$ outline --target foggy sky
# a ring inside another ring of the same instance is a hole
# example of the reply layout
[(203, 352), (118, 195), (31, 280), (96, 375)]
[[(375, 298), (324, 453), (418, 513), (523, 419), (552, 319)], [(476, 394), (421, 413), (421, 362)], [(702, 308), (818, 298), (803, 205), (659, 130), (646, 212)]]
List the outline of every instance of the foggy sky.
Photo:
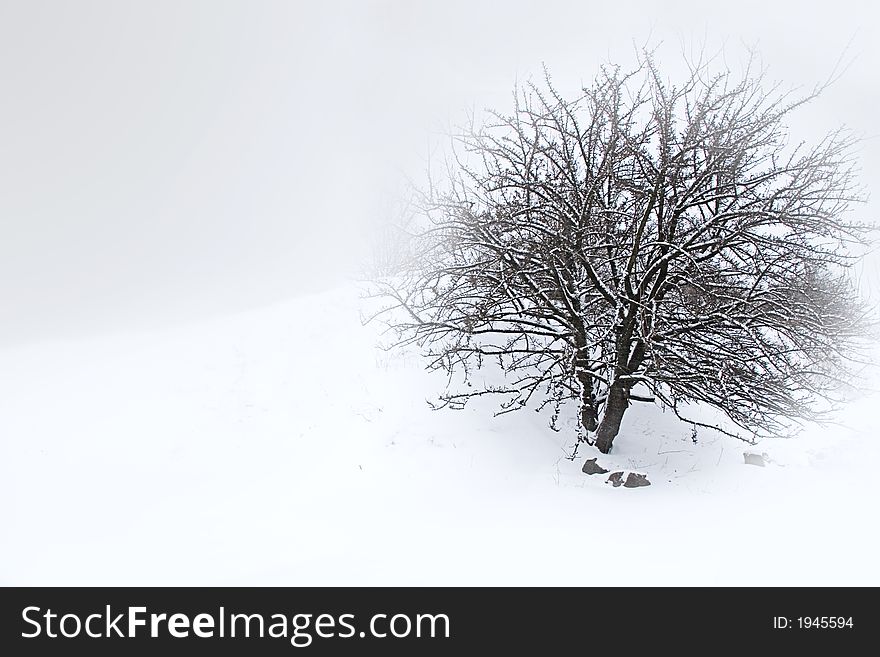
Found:
[[(748, 46), (757, 47), (771, 79), (808, 87), (828, 76), (843, 51), (850, 68), (822, 99), (799, 113), (794, 129), (817, 134), (844, 124), (869, 137), (880, 134), (873, 117), (880, 104), (876, 68), (880, 60), (880, 32), (871, 3), (735, 2), (410, 2), (33, 1), (2, 1), (0, 13), (0, 346), (34, 339), (157, 326), (214, 313), (231, 312), (335, 284), (354, 271), (372, 223), (402, 174), (416, 171), (428, 144), (428, 131), (468, 107), (506, 106), (513, 83), (538, 75), (545, 62), (563, 89), (589, 79), (603, 60), (632, 62), (634, 42), (664, 43), (661, 63), (674, 69), (680, 45), (721, 47), (732, 64), (743, 59)], [(871, 189), (880, 174), (880, 143), (873, 137), (862, 145), (863, 182)], [(876, 201), (862, 211), (867, 218), (878, 206)]]

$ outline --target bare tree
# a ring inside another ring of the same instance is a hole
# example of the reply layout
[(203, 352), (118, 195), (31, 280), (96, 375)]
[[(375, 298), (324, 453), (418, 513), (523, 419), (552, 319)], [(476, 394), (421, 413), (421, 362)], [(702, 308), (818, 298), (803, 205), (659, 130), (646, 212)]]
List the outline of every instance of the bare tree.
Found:
[(840, 129), (814, 144), (790, 144), (784, 119), (823, 88), (797, 98), (765, 85), (762, 74), (710, 74), (706, 63), (695, 64), (680, 85), (665, 81), (649, 53), (632, 72), (606, 65), (576, 99), (564, 99), (550, 81), (516, 90), (512, 114), (491, 113), (491, 120), (456, 133), (447, 183), (423, 194), (421, 229), (411, 235), (409, 272), (378, 283), (402, 341), (423, 344), (433, 367), (467, 375), (491, 357), (507, 372), (506, 385), (444, 393), (441, 403), (459, 408), (476, 395), (501, 394), (502, 412), (522, 408), (532, 401), (557, 408), (570, 398), (578, 401), (582, 437), (607, 454), (632, 401), (660, 402), (697, 427), (703, 423), (683, 416), (687, 404), (704, 403), (720, 409), (737, 427), (712, 427), (742, 438), (738, 426), (751, 437), (782, 431), (794, 420), (818, 420), (845, 382), (864, 327), (864, 311), (845, 270), (856, 260), (852, 246), (863, 242), (868, 228), (847, 219), (851, 205), (863, 199), (855, 184), (852, 135)]

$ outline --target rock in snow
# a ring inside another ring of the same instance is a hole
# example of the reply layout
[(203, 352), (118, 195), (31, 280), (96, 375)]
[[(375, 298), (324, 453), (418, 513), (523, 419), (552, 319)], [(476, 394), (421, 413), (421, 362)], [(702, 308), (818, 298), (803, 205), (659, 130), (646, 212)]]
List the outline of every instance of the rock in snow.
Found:
[(611, 474), (605, 483), (611, 483), (614, 487), (618, 487), (622, 485), (627, 488), (635, 488), (649, 486), (650, 484), (646, 475), (633, 472), (628, 472), (625, 480), (623, 479), (624, 471), (619, 471)]
[(604, 474), (608, 472), (608, 470), (602, 467), (597, 464), (597, 458), (585, 460), (582, 470), (583, 473), (589, 475), (600, 474)]
[(624, 483), (624, 487), (630, 488), (634, 488), (647, 486), (651, 485), (646, 476), (647, 475), (632, 472), (628, 473), (626, 481)]

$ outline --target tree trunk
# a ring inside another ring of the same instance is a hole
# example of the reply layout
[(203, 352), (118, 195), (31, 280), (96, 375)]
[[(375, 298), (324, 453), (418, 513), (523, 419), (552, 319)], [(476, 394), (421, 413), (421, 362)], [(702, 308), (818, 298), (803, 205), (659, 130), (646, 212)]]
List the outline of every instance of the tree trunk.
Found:
[[(619, 432), (622, 419), (629, 405), (630, 395), (631, 379), (622, 383), (618, 377), (610, 386), (601, 423), (599, 425), (596, 436), (596, 447), (603, 453), (610, 453), (613, 441)], [(632, 343), (627, 339), (619, 339), (617, 344), (618, 358), (617, 377), (632, 374), (641, 364), (646, 354), (646, 346), (643, 340), (637, 339)], [(631, 323), (624, 335), (629, 335), (632, 329)]]
[(582, 400), (581, 407), (581, 425), (585, 430), (590, 432), (595, 431), (598, 425), (598, 419), (596, 409), (586, 400)]
[(629, 389), (623, 386), (615, 385), (609, 391), (602, 420), (598, 427), (595, 446), (603, 453), (609, 453), (614, 439), (618, 434), (623, 416), (629, 404)]
[(583, 429), (590, 432), (595, 431), (598, 425), (598, 418), (593, 390), (593, 383), (591, 377), (585, 372), (579, 372), (577, 377), (581, 387), (581, 393), (580, 418)]
[(586, 340), (583, 336), (582, 326), (577, 338), (578, 349), (575, 361), (575, 375), (580, 387), (581, 394), (580, 403), (580, 420), (582, 428), (589, 432), (595, 431), (598, 425), (597, 405), (595, 399), (593, 379), (591, 375), (589, 351), (585, 346)]

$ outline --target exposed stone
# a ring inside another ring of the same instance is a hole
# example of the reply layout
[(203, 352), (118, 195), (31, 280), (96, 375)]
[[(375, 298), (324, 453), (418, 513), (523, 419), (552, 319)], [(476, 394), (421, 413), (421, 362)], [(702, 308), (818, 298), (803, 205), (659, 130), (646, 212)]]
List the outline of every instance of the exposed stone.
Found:
[(587, 475), (602, 474), (609, 472), (608, 470), (603, 468), (597, 464), (597, 458), (585, 460), (582, 470), (582, 472)]
[(618, 487), (622, 485), (622, 480), (623, 472), (618, 471), (611, 474), (606, 481), (606, 483), (611, 483), (614, 487)]
[(650, 482), (647, 480), (646, 475), (633, 472), (629, 472), (623, 486), (629, 488), (633, 488), (649, 486)]

